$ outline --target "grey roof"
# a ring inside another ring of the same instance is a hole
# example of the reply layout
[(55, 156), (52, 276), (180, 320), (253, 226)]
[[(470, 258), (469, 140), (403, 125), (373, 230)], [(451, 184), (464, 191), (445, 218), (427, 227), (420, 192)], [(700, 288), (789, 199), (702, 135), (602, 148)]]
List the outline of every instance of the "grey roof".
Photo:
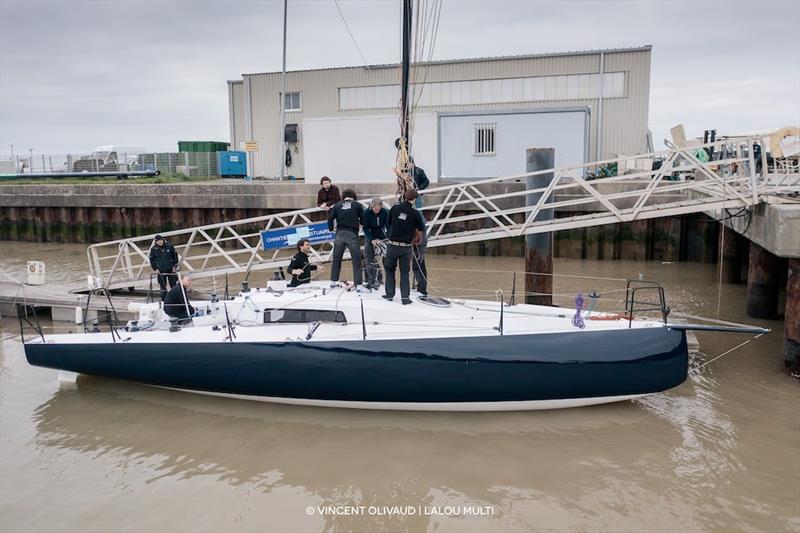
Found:
[[(534, 54), (495, 56), (430, 61), (415, 63), (418, 65), (433, 65), (450, 64), (512, 60), (521, 60), (552, 57), (570, 56), (593, 55), (601, 53), (623, 53), (649, 51), (652, 49), (652, 45), (644, 45), (636, 47), (587, 50)], [(350, 66), (309, 69), (288, 70), (287, 72), (310, 72), (349, 69), (357, 68), (368, 69), (398, 68), (400, 63), (391, 63), (389, 64), (379, 64), (363, 66)], [(281, 74), (281, 71), (249, 73), (242, 74), (242, 76)]]

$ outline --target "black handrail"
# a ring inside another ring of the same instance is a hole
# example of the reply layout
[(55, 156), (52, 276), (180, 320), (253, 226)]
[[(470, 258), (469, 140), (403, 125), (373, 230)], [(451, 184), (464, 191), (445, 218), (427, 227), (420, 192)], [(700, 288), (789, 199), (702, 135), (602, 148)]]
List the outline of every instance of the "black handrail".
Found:
[[(630, 329), (636, 309), (641, 312), (652, 311), (661, 311), (663, 322), (667, 324), (669, 314), (671, 310), (666, 304), (665, 292), (662, 286), (658, 282), (646, 280), (628, 280), (626, 286), (625, 314), (628, 316)], [(635, 294), (640, 291), (656, 291), (658, 298), (658, 302), (643, 300), (637, 300)]]

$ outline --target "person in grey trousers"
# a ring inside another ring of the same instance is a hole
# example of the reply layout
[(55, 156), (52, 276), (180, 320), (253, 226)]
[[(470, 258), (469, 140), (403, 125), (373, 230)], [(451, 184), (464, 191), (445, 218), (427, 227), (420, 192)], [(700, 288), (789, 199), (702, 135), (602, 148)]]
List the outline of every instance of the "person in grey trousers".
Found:
[(335, 204), (328, 213), (328, 229), (336, 232), (332, 257), (331, 274), (331, 280), (332, 284), (338, 283), (345, 247), (350, 251), (353, 267), (353, 276), (355, 285), (361, 291), (362, 278), (360, 245), (358, 235), (360, 227), (364, 219), (364, 206), (357, 201), (357, 197), (354, 191), (350, 189), (345, 189), (342, 194), (343, 199)]

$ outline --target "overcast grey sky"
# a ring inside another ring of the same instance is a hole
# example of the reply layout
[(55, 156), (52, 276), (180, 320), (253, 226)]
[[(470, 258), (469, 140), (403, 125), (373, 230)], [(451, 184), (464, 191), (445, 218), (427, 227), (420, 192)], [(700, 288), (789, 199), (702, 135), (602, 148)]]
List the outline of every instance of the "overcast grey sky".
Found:
[[(177, 140), (229, 140), (226, 80), (239, 79), (243, 73), (281, 70), (282, 1), (20, 1), (0, 0), (0, 153), (7, 154), (14, 143), (16, 153), (59, 153), (89, 151), (101, 144), (140, 146), (150, 150), (175, 151)], [(444, 0), (434, 59), (444, 59), (653, 45), (650, 120), (657, 148), (673, 124), (684, 123), (689, 136), (701, 135), (704, 128), (715, 128), (722, 133), (742, 133), (800, 123), (800, 0), (772, 1), (624, 2)], [(340, 19), (334, 0), (289, 0), (288, 65), (289, 70), (364, 64)], [(369, 64), (399, 62), (400, 0), (339, 1), (341, 9)]]

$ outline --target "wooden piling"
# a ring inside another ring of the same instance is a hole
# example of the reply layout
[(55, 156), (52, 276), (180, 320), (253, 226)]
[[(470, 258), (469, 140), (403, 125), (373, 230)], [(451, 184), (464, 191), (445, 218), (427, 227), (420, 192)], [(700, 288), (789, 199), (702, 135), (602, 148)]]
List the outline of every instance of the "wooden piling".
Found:
[(776, 256), (755, 243), (751, 242), (750, 246), (747, 293), (747, 315), (755, 318), (776, 319), (779, 291), (778, 281), (779, 275), (777, 271), (778, 261)]
[(800, 370), (800, 259), (794, 258), (790, 258), (787, 263), (786, 301), (784, 315), (785, 324), (784, 341), (784, 362), (787, 367), (795, 371)]
[[(526, 303), (540, 305), (552, 305), (553, 279), (553, 234), (549, 232), (540, 234), (526, 235), (525, 267), (526, 271), (525, 281)], [(554, 149), (550, 148), (542, 149), (528, 149), (526, 155), (527, 162), (526, 171), (533, 172), (554, 168)], [(526, 189), (540, 189), (546, 187), (554, 177), (552, 173), (526, 177)], [(554, 216), (553, 209), (540, 210), (534, 221), (545, 220), (552, 220)], [(536, 205), (543, 193), (526, 194), (526, 206)], [(531, 274), (540, 273), (545, 275)]]

